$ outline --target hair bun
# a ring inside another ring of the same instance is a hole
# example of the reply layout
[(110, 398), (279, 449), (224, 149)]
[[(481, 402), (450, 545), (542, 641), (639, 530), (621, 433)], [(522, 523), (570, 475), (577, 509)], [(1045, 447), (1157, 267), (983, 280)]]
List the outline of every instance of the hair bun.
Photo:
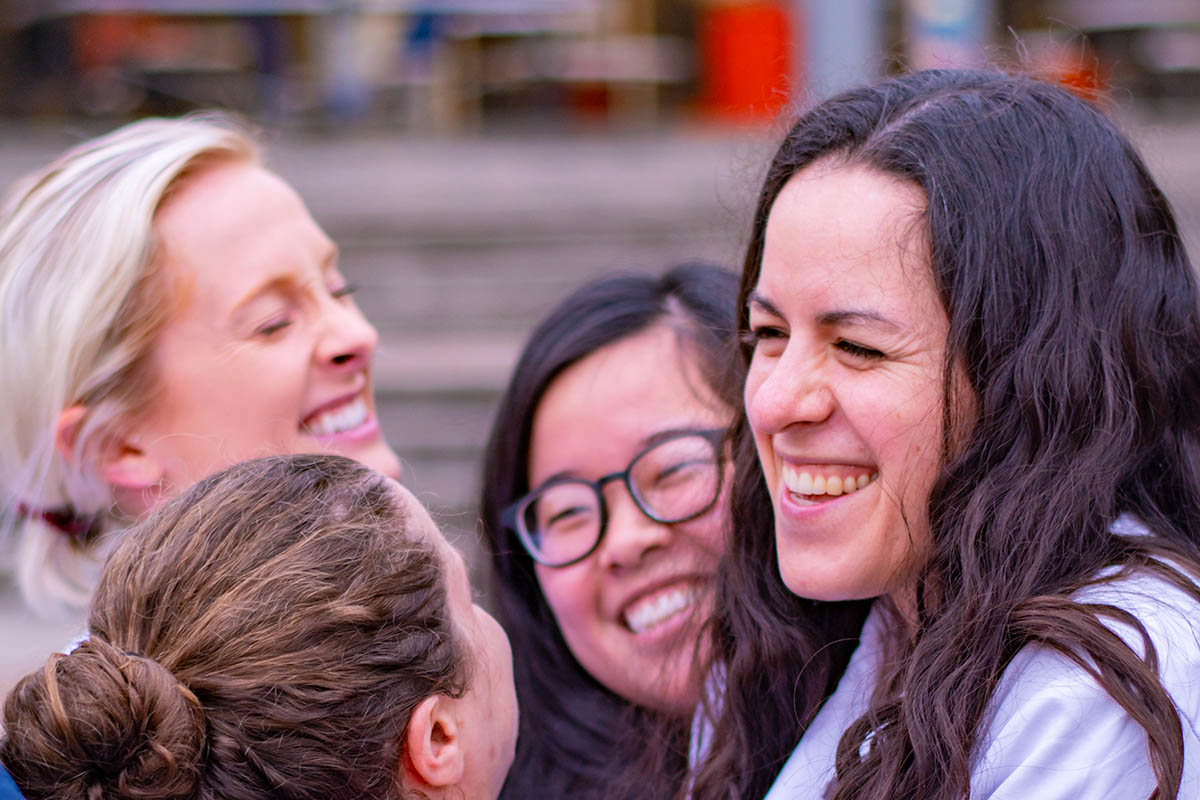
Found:
[(194, 695), (165, 668), (151, 659), (125, 652), (94, 636), (68, 655), (54, 655), (41, 670), (27, 675), (10, 694), (4, 705), (5, 740), (0, 744), (0, 758), (26, 797), (182, 798), (195, 796), (203, 766), (206, 740), (204, 714)]

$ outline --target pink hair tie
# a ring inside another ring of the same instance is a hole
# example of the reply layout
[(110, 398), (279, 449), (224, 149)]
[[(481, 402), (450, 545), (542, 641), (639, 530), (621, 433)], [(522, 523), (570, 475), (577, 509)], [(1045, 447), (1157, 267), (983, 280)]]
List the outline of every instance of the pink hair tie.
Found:
[(35, 509), (23, 502), (19, 502), (17, 509), (19, 515), (26, 518), (39, 519), (65, 534), (79, 544), (85, 543), (100, 533), (100, 518), (99, 514), (81, 515), (70, 505), (49, 509)]

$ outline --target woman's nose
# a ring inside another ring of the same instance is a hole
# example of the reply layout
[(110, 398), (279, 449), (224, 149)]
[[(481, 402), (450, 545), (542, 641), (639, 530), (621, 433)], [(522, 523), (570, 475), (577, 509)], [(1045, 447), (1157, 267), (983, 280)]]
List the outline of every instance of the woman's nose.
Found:
[(362, 369), (369, 362), (378, 343), (378, 332), (366, 319), (352, 300), (330, 298), (322, 307), (323, 322), (321, 335), (316, 354), (319, 363), (345, 369)]
[(752, 364), (745, 385), (744, 401), (748, 419), (752, 428), (761, 435), (777, 433), (794, 424), (824, 422), (833, 412), (835, 403), (832, 388), (822, 366), (798, 357), (788, 357), (786, 353), (783, 357), (769, 364)]
[(656, 521), (645, 515), (633, 500), (624, 484), (620, 482), (614, 482), (605, 490), (608, 513), (607, 526), (599, 547), (599, 563), (605, 569), (620, 569), (638, 566), (652, 551), (668, 546), (673, 534), (671, 526)]

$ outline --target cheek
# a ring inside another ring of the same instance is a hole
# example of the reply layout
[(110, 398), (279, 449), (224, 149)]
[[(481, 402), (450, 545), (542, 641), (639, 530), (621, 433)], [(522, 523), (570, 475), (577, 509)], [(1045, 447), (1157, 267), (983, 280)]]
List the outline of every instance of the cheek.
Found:
[(483, 612), (485, 618), (484, 623), (492, 649), (499, 663), (506, 666), (509, 674), (511, 674), (511, 646), (508, 638), (502, 626), (489, 614)]
[(730, 529), (729, 510), (731, 483), (733, 477), (731, 467), (726, 472), (722, 491), (712, 508), (700, 517), (689, 522), (678, 524), (675, 529), (682, 535), (681, 540), (690, 544), (697, 567), (706, 572), (713, 572), (717, 563), (728, 546)]
[(926, 396), (906, 407), (888, 409), (887, 417), (881, 417), (878, 454), (883, 472), (890, 476), (884, 485), (888, 487), (889, 503), (893, 508), (889, 535), (892, 559), (901, 563), (891, 565), (897, 569), (909, 566), (928, 542), (928, 502), (931, 489), (939, 470), (942, 433), (940, 404)]
[(752, 467), (761, 470), (770, 496), (775, 499), (778, 481), (776, 473), (772, 442), (769, 436), (754, 432), (754, 442), (758, 460)]
[(761, 411), (758, 403), (760, 390), (766, 377), (765, 372), (757, 360), (751, 360), (745, 380), (743, 394), (743, 404), (748, 421), (752, 429), (757, 431), (762, 428)]
[(587, 570), (586, 562), (567, 567), (552, 569), (537, 565), (536, 574), (544, 596), (564, 636), (574, 647), (575, 643), (585, 641), (589, 630), (599, 621), (595, 603), (595, 588)]

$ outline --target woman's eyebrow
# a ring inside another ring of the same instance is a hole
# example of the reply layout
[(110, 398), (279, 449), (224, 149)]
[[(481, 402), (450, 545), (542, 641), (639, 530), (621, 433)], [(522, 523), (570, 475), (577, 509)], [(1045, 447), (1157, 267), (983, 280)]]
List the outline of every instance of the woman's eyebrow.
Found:
[(319, 261), (322, 271), (324, 272), (338, 267), (340, 260), (340, 250), (336, 243), (330, 240)]
[(872, 310), (854, 309), (823, 312), (817, 319), (819, 325), (827, 327), (844, 326), (857, 326), (873, 324), (896, 330), (901, 328), (896, 322), (889, 318)]
[(282, 274), (271, 277), (260, 283), (237, 300), (232, 307), (232, 313), (236, 316), (256, 300), (272, 293), (286, 292), (295, 287), (296, 283), (294, 277), (288, 274)]
[(746, 302), (747, 309), (752, 305), (757, 305), (767, 312), (775, 316), (783, 317), (782, 311), (757, 290), (753, 290), (749, 295)]
[(699, 424), (670, 428), (657, 431), (642, 438), (639, 443), (640, 448), (649, 448), (666, 441), (688, 434), (696, 434), (703, 433), (722, 426), (709, 424)]
[[(876, 324), (897, 331), (901, 326), (888, 317), (873, 310), (867, 309), (841, 309), (823, 312), (817, 316), (817, 323), (823, 327), (846, 326), (857, 326), (871, 324)], [(777, 317), (784, 318), (782, 311), (773, 303), (756, 290), (751, 292), (747, 300), (747, 307), (755, 304), (768, 313)]]

